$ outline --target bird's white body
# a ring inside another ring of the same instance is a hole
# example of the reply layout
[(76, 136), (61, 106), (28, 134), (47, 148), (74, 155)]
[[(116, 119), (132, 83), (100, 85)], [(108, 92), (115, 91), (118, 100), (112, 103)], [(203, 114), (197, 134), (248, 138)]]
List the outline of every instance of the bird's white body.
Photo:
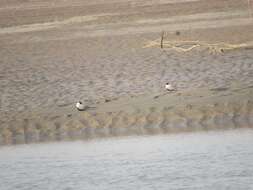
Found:
[(84, 104), (80, 103), (82, 102), (77, 102), (76, 104), (76, 108), (79, 110), (84, 110), (85, 108)]
[(171, 84), (167, 83), (165, 86), (165, 89), (168, 91), (174, 91), (175, 89)]

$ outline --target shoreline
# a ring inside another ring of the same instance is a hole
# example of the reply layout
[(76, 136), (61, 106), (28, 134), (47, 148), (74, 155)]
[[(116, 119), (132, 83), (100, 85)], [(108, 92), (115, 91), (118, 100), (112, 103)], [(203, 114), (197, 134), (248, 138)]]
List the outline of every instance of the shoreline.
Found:
[(1, 127), (0, 134), (0, 145), (32, 143), (73, 140), (83, 140), (121, 136), (142, 135), (165, 134), (184, 132), (204, 131), (224, 129), (241, 128), (253, 128), (253, 103), (252, 99), (253, 89), (251, 86), (247, 88), (223, 89), (206, 89), (184, 90), (171, 93), (150, 94), (133, 97), (127, 97), (114, 100), (96, 105), (96, 108), (81, 112), (76, 111), (73, 104), (57, 112), (44, 114), (28, 113), (21, 116), (17, 116), (15, 120)]

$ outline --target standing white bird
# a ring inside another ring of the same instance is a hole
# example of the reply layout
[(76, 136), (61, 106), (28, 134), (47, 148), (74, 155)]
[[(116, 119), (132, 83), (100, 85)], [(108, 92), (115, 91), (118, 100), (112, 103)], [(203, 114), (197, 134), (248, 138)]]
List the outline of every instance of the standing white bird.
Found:
[(175, 91), (176, 90), (171, 84), (167, 83), (166, 82), (165, 89), (168, 91)]
[(86, 107), (85, 108), (84, 104), (80, 101), (76, 103), (76, 106), (77, 110), (82, 111), (84, 111)]

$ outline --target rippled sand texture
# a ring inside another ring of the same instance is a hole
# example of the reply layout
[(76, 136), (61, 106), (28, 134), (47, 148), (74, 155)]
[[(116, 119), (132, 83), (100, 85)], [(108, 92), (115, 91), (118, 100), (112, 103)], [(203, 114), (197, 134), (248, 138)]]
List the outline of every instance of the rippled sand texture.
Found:
[[(229, 129), (246, 127), (253, 128), (253, 103), (252, 98), (253, 89), (236, 89), (242, 91), (236, 96), (226, 93), (221, 93), (215, 96), (203, 97), (201, 93), (197, 99), (186, 97), (192, 95), (189, 93), (184, 93), (184, 97), (178, 95), (164, 94), (153, 97), (141, 97), (119, 100), (101, 105), (97, 110), (80, 112), (73, 115), (69, 113), (59, 115), (51, 113), (49, 117), (44, 115), (34, 116), (31, 113), (26, 119), (18, 119), (8, 125), (1, 126), (0, 135), (0, 144), (13, 144), (37, 142), (50, 141), (56, 141), (80, 139), (84, 140), (99, 137), (105, 137), (131, 135), (149, 135), (165, 133), (185, 132), (202, 130)], [(144, 100), (147, 103), (140, 102)], [(184, 101), (181, 100), (183, 97)], [(141, 101), (138, 98), (142, 99)]]
[[(83, 135), (76, 132), (75, 128), (92, 125), (85, 121), (72, 119), (80, 115), (73, 107), (75, 102), (81, 100), (91, 107), (92, 119), (106, 103), (113, 102), (113, 106), (122, 105), (117, 99), (130, 98), (123, 105), (130, 103), (135, 98), (144, 105), (147, 95), (158, 96), (156, 100), (162, 101), (163, 87), (166, 82), (170, 82), (177, 87), (180, 101), (184, 102), (187, 96), (182, 92), (186, 90), (197, 92), (201, 89), (207, 89), (206, 97), (215, 96), (219, 97), (219, 90), (211, 89), (225, 89), (226, 93), (236, 97), (239, 93), (232, 89), (251, 89), (253, 82), (253, 49), (230, 51), (223, 54), (211, 54), (205, 51), (194, 51), (190, 53), (178, 53), (171, 51), (163, 51), (158, 48), (142, 48), (148, 41), (159, 38), (162, 30), (167, 32), (166, 40), (199, 40), (207, 42), (247, 43), (253, 40), (253, 21), (247, 1), (227, 0), (179, 0), (157, 1), (143, 0), (137, 1), (117, 0), (73, 1), (24, 1), (17, 0), (9, 2), (5, 1), (0, 2), (0, 120), (1, 142), (7, 143), (37, 141)], [(157, 106), (139, 106), (139, 112), (133, 104), (131, 109), (136, 111), (136, 115)], [(107, 119), (116, 118), (115, 114), (124, 115), (125, 111), (117, 108)], [(103, 124), (94, 119), (94, 126), (112, 126)], [(127, 125), (123, 123), (122, 127), (128, 125), (133, 127), (131, 118)], [(103, 111), (104, 114), (109, 114), (111, 107)], [(108, 134), (114, 133), (109, 127)], [(248, 95), (246, 100), (250, 100), (252, 96)], [(163, 108), (168, 105), (165, 100)], [(90, 129), (92, 134), (96, 127)], [(68, 128), (74, 131), (68, 133)], [(26, 132), (31, 132), (31, 138)], [(161, 118), (165, 118), (162, 111)], [(180, 30), (180, 35), (175, 34)], [(193, 98), (199, 98), (196, 94)]]

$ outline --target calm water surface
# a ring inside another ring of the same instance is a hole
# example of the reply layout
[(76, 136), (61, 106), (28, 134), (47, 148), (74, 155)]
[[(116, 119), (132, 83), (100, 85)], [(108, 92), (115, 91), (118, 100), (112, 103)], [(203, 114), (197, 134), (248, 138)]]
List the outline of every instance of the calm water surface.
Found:
[(139, 189), (143, 190), (154, 189), (160, 190), (175, 189), (233, 189), (237, 190), (242, 189), (253, 189), (253, 130), (244, 129), (228, 131), (193, 133), (140, 137), (133, 137), (115, 138), (84, 142), (71, 142), (0, 147), (0, 190), (92, 190), (112, 190)]

